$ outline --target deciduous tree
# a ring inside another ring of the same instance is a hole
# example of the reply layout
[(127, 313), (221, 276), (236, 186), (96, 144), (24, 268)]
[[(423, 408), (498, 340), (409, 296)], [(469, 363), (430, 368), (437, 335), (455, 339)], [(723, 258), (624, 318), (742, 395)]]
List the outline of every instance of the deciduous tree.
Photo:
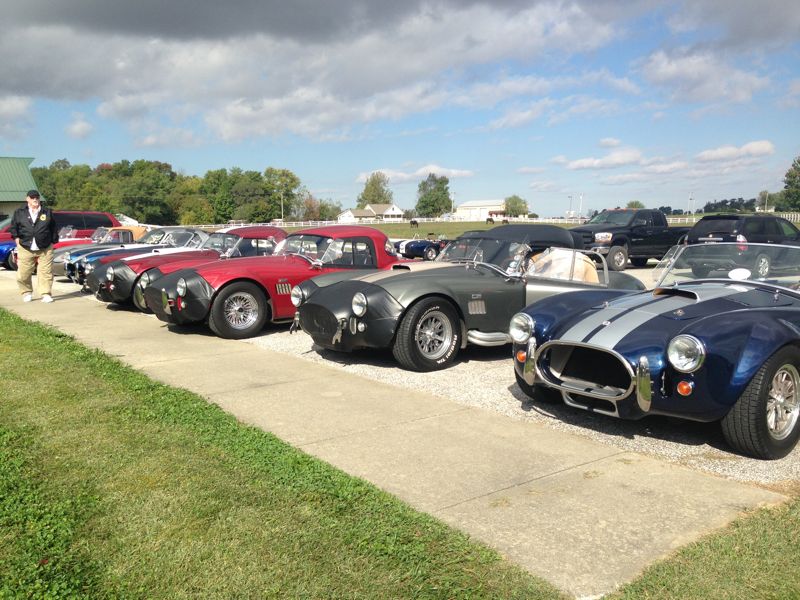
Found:
[(528, 212), (528, 206), (527, 202), (517, 195), (513, 195), (505, 198), (505, 212), (508, 217), (517, 217), (521, 215), (526, 215)]
[(452, 202), (449, 190), (449, 179), (445, 176), (438, 177), (431, 172), (426, 179), (421, 182), (418, 187), (418, 200), (416, 206), (416, 213), (422, 217), (437, 217), (451, 210), (452, 206)]
[(357, 208), (362, 209), (369, 204), (373, 205), (378, 204), (393, 204), (393, 193), (389, 188), (389, 178), (383, 172), (377, 171), (371, 174), (367, 179), (363, 190), (358, 197), (357, 204)]

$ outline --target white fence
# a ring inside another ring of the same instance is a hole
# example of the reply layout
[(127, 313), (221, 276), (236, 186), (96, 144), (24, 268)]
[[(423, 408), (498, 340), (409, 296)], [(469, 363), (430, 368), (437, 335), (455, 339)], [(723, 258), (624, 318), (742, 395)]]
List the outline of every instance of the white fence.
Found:
[[(230, 222), (225, 224), (201, 225), (194, 226), (205, 229), (219, 229), (239, 225), (270, 225), (288, 228), (303, 228), (347, 224), (366, 225), (389, 224), (412, 224), (409, 219), (384, 219), (372, 218), (370, 219), (360, 219), (354, 222), (346, 223), (341, 223), (337, 221), (289, 221), (265, 223), (258, 223)], [(533, 223), (556, 224), (579, 225), (586, 222), (587, 218), (580, 218), (576, 217), (568, 218), (561, 217), (541, 218), (515, 217), (503, 219), (498, 217), (494, 219), (494, 224), (500, 224), (505, 221), (512, 223)], [(668, 223), (672, 225), (692, 225), (704, 215), (667, 216)], [(413, 219), (419, 224), (432, 223), (469, 222), (477, 222), (451, 218), (446, 219), (438, 218), (420, 218)], [(800, 223), (800, 213), (773, 213), (794, 223)]]

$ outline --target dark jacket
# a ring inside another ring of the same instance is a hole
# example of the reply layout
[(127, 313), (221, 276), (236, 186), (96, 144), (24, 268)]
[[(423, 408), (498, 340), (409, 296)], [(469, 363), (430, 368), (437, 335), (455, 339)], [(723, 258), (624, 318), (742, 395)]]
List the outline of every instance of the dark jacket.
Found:
[(37, 221), (32, 223), (27, 205), (14, 210), (10, 226), (8, 231), (13, 239), (19, 238), (22, 246), (29, 250), (34, 238), (39, 249), (44, 250), (59, 240), (57, 227), (51, 209), (41, 206)]

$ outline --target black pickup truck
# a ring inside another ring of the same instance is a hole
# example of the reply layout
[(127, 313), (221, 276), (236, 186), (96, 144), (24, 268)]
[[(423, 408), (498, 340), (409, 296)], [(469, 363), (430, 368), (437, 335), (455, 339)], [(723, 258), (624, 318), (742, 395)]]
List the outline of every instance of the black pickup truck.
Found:
[(646, 209), (617, 209), (602, 211), (584, 224), (570, 230), (581, 235), (584, 249), (595, 251), (606, 256), (609, 268), (618, 271), (625, 270), (629, 257), (633, 266), (642, 267), (646, 265), (649, 258), (660, 258), (688, 232), (689, 227), (669, 227), (664, 214), (658, 210)]

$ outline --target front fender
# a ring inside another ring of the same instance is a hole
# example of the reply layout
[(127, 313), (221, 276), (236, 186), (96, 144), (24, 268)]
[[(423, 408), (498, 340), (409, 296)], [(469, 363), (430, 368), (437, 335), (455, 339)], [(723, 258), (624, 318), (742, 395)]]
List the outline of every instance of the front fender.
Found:
[(749, 309), (706, 318), (694, 323), (682, 332), (696, 336), (706, 345), (708, 357), (704, 368), (707, 392), (716, 404), (725, 409), (732, 407), (763, 364), (782, 347), (793, 344), (800, 345), (800, 314), (794, 312), (785, 314), (777, 319), (773, 309)]

